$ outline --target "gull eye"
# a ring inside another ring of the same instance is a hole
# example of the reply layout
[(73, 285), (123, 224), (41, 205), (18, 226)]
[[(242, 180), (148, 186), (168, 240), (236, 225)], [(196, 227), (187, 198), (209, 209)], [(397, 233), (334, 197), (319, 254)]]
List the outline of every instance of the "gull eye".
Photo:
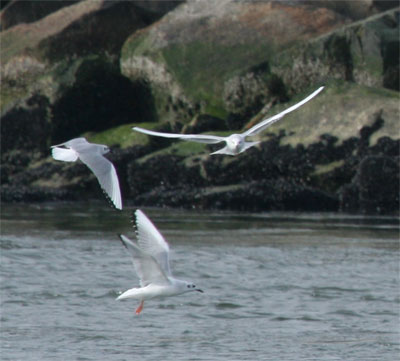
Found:
[(191, 288), (191, 285), (187, 285), (187, 288)]

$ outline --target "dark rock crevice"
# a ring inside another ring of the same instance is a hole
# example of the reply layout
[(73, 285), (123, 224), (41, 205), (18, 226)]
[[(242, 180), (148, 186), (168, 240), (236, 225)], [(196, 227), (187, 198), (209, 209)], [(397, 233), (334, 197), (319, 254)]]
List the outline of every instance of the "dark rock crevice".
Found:
[(349, 81), (354, 81), (353, 72), (353, 62), (350, 47), (351, 49), (350, 41), (344, 36), (329, 37), (324, 44), (325, 59), (326, 58), (330, 68), (330, 72), (334, 73), (338, 72), (344, 74), (344, 80)]
[(52, 107), (53, 128), (52, 137), (52, 143), (58, 143), (77, 136), (88, 131), (100, 131), (123, 124), (141, 121), (155, 121), (155, 116), (153, 100), (150, 89), (144, 82), (133, 83), (119, 73), (118, 69), (114, 69), (109, 63), (83, 63), (76, 73), (76, 81), (72, 87), (65, 91), (60, 99), (56, 101)]

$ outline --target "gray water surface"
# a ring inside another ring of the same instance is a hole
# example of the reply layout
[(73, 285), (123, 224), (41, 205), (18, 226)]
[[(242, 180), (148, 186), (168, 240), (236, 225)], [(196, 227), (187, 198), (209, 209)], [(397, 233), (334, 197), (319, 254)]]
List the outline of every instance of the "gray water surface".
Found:
[(135, 316), (134, 311), (138, 304), (136, 300), (114, 301), (119, 293), (138, 284), (129, 256), (118, 240), (117, 233), (123, 233), (133, 238), (129, 209), (121, 212), (106, 208), (103, 204), (82, 203), (78, 204), (3, 205), (1, 219), (1, 360), (389, 360), (398, 359), (400, 349), (399, 306), (399, 223), (397, 218), (295, 213), (215, 213), (151, 209), (144, 209), (171, 245), (171, 266), (175, 276), (193, 282), (204, 290), (204, 294), (195, 292), (171, 298), (147, 301), (140, 316)]

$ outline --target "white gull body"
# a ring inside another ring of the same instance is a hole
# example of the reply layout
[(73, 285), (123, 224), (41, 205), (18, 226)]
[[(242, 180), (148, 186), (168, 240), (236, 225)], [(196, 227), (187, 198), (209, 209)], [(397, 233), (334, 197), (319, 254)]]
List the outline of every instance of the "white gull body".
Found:
[(211, 144), (223, 142), (227, 143), (225, 147), (210, 154), (212, 155), (217, 154), (237, 155), (258, 144), (259, 141), (247, 142), (245, 137), (251, 137), (261, 132), (289, 113), (299, 108), (313, 98), (322, 91), (324, 87), (320, 87), (306, 98), (278, 114), (264, 120), (242, 133), (238, 134), (232, 134), (226, 137), (211, 135), (206, 135), (166, 133), (153, 131), (137, 127), (131, 128), (134, 130), (148, 135), (157, 136), (168, 138), (175, 138), (183, 140)]
[(161, 234), (153, 224), (141, 210), (135, 211), (135, 219), (137, 242), (132, 241), (127, 237), (123, 235), (119, 235), (120, 239), (132, 257), (135, 270), (140, 280), (140, 287), (136, 288), (132, 288), (122, 293), (116, 300), (120, 300), (132, 298), (140, 300), (140, 304), (136, 310), (137, 315), (143, 310), (144, 301), (152, 298), (173, 296), (192, 291), (204, 292), (191, 283), (174, 278), (171, 273), (169, 263), (169, 246)]
[(109, 152), (109, 148), (105, 145), (89, 143), (84, 137), (80, 138), (76, 138), (60, 144), (52, 146), (52, 155), (54, 159), (67, 162), (74, 162), (79, 158), (94, 174), (103, 190), (111, 200), (116, 208), (120, 210), (122, 209), (122, 201), (118, 177), (114, 165), (102, 155)]

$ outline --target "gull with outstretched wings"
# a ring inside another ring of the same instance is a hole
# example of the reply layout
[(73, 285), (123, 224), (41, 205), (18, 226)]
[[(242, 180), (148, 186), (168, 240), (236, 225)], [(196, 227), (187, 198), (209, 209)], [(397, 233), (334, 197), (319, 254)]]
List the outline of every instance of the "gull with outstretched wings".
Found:
[(214, 144), (222, 142), (226, 143), (225, 147), (210, 154), (212, 155), (219, 154), (236, 155), (243, 152), (253, 146), (259, 143), (259, 141), (251, 141), (253, 142), (246, 141), (246, 137), (251, 137), (261, 132), (283, 117), (287, 114), (299, 108), (313, 98), (325, 88), (321, 87), (307, 97), (298, 103), (290, 107), (278, 114), (264, 120), (242, 133), (238, 134), (232, 134), (226, 137), (211, 135), (206, 135), (166, 133), (153, 131), (138, 127), (134, 127), (131, 129), (149, 135), (170, 138), (174, 138), (201, 143)]

